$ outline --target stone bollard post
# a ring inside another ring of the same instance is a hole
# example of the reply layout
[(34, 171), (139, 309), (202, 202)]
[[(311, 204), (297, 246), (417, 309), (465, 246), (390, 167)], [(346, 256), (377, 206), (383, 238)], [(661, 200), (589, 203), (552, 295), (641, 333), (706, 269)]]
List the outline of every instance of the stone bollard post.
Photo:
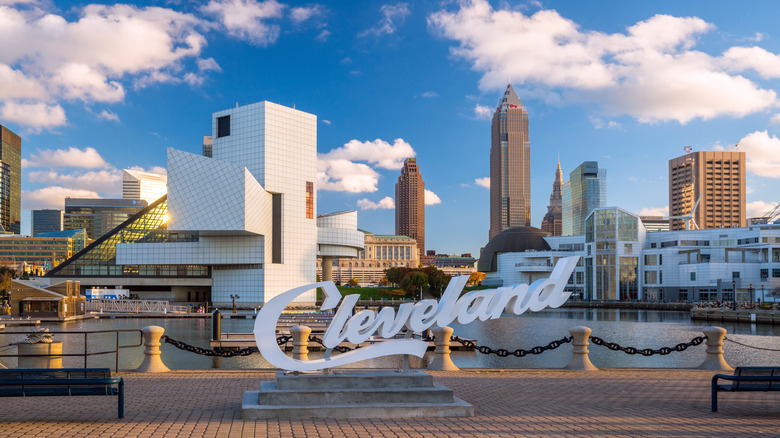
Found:
[(442, 327), (434, 326), (430, 329), (434, 336), (435, 350), (427, 369), (431, 370), (450, 371), (458, 371), (459, 369), (452, 361), (450, 355), (450, 339), (454, 330), (448, 326)]
[(733, 368), (727, 363), (723, 357), (723, 343), (727, 330), (720, 327), (704, 327), (703, 332), (706, 337), (706, 343), (707, 347), (706, 352), (706, 356), (699, 369), (723, 371), (733, 371)]
[(573, 350), (572, 351), (572, 358), (568, 365), (563, 369), (572, 370), (576, 370), (595, 371), (599, 369), (591, 363), (588, 355), (589, 351), (588, 348), (589, 342), (588, 340), (592, 331), (591, 328), (580, 326), (569, 329), (572, 339)]
[(289, 329), (292, 336), (293, 344), (292, 356), (294, 360), (308, 361), (308, 338), (312, 331), (310, 327), (299, 325)]
[(146, 348), (144, 351), (144, 359), (142, 363), (136, 370), (136, 372), (155, 373), (169, 372), (170, 370), (163, 362), (160, 357), (161, 353), (159, 346), (161, 346), (160, 339), (164, 333), (164, 328), (159, 326), (148, 326), (141, 329), (143, 335), (144, 345)]

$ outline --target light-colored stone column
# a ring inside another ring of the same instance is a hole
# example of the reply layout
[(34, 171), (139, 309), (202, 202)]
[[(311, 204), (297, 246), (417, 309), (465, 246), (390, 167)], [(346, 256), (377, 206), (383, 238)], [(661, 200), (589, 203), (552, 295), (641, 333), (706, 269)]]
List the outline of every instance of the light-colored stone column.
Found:
[(727, 330), (720, 327), (704, 327), (703, 332), (706, 337), (706, 343), (707, 347), (706, 352), (706, 357), (698, 369), (725, 371), (733, 371), (733, 368), (727, 363), (723, 357), (723, 343)]
[(18, 357), (18, 368), (62, 368), (62, 356), (57, 356), (62, 354), (63, 343), (59, 341), (47, 343), (43, 342), (35, 343), (21, 343), (17, 344), (19, 355), (38, 355), (31, 357)]
[(289, 329), (292, 336), (293, 345), (292, 356), (294, 360), (308, 361), (308, 338), (312, 331), (310, 327), (299, 325)]
[(434, 326), (430, 329), (434, 336), (434, 341), (435, 347), (434, 354), (428, 367), (429, 370), (456, 371), (460, 369), (452, 362), (450, 355), (450, 339), (454, 330), (448, 326), (442, 327)]
[(576, 370), (595, 371), (599, 369), (591, 363), (589, 357), (589, 352), (588, 348), (589, 342), (588, 340), (592, 331), (589, 327), (579, 326), (568, 329), (573, 339), (572, 342), (573, 347), (572, 354), (572, 358), (568, 365), (563, 369), (572, 370)]
[(321, 281), (332, 281), (333, 275), (333, 256), (322, 256), (322, 276)]
[(146, 348), (144, 351), (144, 359), (142, 363), (136, 370), (136, 372), (155, 373), (169, 372), (170, 370), (163, 362), (160, 357), (161, 353), (159, 346), (161, 346), (160, 339), (164, 333), (164, 328), (159, 326), (147, 326), (142, 329), (144, 344)]

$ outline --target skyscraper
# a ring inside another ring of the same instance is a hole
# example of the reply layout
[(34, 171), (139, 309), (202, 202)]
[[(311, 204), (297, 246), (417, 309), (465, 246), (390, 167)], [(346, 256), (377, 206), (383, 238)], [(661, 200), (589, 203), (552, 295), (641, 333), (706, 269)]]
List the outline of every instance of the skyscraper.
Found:
[(418, 251), (418, 261), (425, 252), (425, 186), (415, 158), (407, 158), (402, 169), (395, 187), (396, 220), (395, 235), (402, 235), (416, 239)]
[(562, 232), (564, 236), (585, 234), (584, 223), (587, 217), (594, 209), (606, 207), (607, 201), (607, 190), (606, 169), (599, 168), (597, 161), (585, 161), (570, 173), (570, 179), (562, 187)]
[[(693, 213), (693, 219), (699, 229), (741, 227), (746, 226), (745, 152), (719, 152), (699, 151), (669, 160), (669, 216), (689, 216), (697, 201), (698, 205)], [(670, 219), (670, 230), (683, 230), (686, 226), (686, 220)]]
[(530, 226), (530, 150), (528, 114), (518, 96), (509, 84), (493, 115), (491, 133), (490, 172), (490, 222), (489, 239), (506, 229), (517, 226)]
[(560, 162), (558, 162), (552, 192), (550, 196), (550, 204), (548, 207), (548, 211), (542, 220), (541, 229), (553, 236), (558, 236), (562, 235), (562, 188), (563, 182)]
[(56, 209), (44, 209), (42, 210), (32, 210), (31, 215), (32, 223), (31, 228), (32, 236), (34, 237), (41, 233), (63, 231), (63, 211)]
[(0, 124), (0, 223), (4, 230), (19, 234), (21, 230), (21, 138), (4, 126)]
[(149, 205), (167, 193), (167, 175), (124, 169), (123, 172), (123, 199), (128, 199), (145, 200)]

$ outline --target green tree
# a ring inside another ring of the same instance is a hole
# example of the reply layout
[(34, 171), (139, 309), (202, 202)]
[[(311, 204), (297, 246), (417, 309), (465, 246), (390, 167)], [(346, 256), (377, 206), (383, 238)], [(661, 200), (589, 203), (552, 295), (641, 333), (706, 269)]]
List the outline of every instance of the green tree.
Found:
[(421, 272), (414, 272), (410, 277), (412, 286), (414, 287), (413, 292), (414, 293), (413, 297), (417, 297), (424, 289), (428, 284), (428, 277), (425, 273)]
[(13, 269), (5, 267), (0, 267), (0, 293), (4, 298), (8, 298), (7, 297), (12, 285), (12, 279), (15, 278), (15, 272)]
[(387, 281), (391, 284), (395, 284), (400, 286), (400, 283), (403, 277), (403, 274), (400, 267), (392, 267), (385, 270), (385, 277)]

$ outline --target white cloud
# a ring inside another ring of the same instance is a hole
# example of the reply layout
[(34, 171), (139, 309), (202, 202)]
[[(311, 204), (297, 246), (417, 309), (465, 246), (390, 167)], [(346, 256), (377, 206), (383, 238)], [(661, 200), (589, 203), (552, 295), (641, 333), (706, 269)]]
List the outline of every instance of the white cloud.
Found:
[(372, 141), (366, 141), (352, 140), (341, 147), (330, 151), (324, 154), (318, 154), (318, 160), (336, 160), (363, 161), (384, 169), (396, 170), (401, 168), (405, 159), (413, 157), (417, 154), (410, 144), (400, 138), (394, 140), (393, 145), (380, 139)]
[[(746, 153), (746, 170), (757, 175), (770, 178), (780, 178), (780, 140), (775, 136), (770, 136), (766, 130), (762, 131), (756, 131), (745, 136), (738, 143), (738, 151)], [(712, 150), (735, 150), (733, 146), (725, 147), (719, 145), (715, 145)]]
[(120, 120), (117, 114), (109, 110), (108, 110), (103, 109), (98, 115), (99, 118), (111, 121), (114, 121), (119, 122)]
[(213, 58), (210, 57), (205, 59), (198, 59), (197, 61), (198, 69), (201, 71), (219, 71), (223, 70)]
[(122, 192), (122, 188), (121, 171), (113, 168), (106, 170), (79, 172), (75, 172), (70, 174), (51, 171), (31, 171), (27, 172), (27, 177), (30, 182), (59, 186), (74, 190), (83, 190), (102, 193), (107, 196), (121, 196)]
[(610, 120), (605, 123), (601, 118), (593, 116), (589, 116), (589, 119), (593, 125), (595, 129), (612, 128), (621, 128), (621, 123), (611, 120)]
[(322, 42), (325, 42), (331, 34), (330, 30), (324, 29), (315, 37), (315, 40)]
[(516, 85), (560, 91), (564, 101), (570, 103), (597, 103), (610, 115), (628, 114), (645, 123), (672, 120), (684, 123), (696, 118), (705, 119), (721, 116), (739, 117), (774, 107), (778, 102), (775, 91), (762, 88), (747, 78), (730, 73), (751, 69), (766, 77), (778, 77), (777, 56), (761, 49), (731, 48), (719, 58), (694, 49), (697, 38), (715, 27), (699, 18), (657, 15), (628, 27), (625, 33), (609, 34), (581, 29), (577, 23), (561, 16), (555, 10), (541, 10), (529, 16), (509, 8), (495, 9), (485, 0), (472, 0), (453, 11), (441, 10), (428, 16), (429, 28), (438, 35), (456, 41), (459, 45), (450, 49), (453, 55), (469, 62), (474, 70), (483, 74), (479, 82), (481, 90), (503, 90), (509, 76)]
[(49, 168), (70, 167), (90, 169), (111, 167), (100, 155), (94, 148), (90, 147), (83, 149), (72, 147), (67, 148), (69, 149), (46, 150), (31, 154), (29, 159), (22, 159), (22, 167), (45, 167)]
[(86, 102), (118, 102), (125, 98), (124, 81), (142, 77), (152, 82), (157, 78), (177, 77), (184, 74), (182, 63), (187, 57), (198, 56), (206, 40), (195, 28), (204, 27), (204, 22), (194, 15), (158, 7), (141, 8), (129, 5), (101, 5), (93, 4), (72, 10), (79, 17), (73, 22), (54, 12), (48, 14), (45, 8), (54, 8), (49, 2), (41, 2), (39, 7), (25, 8), (0, 7), (0, 39), (3, 43), (3, 49), (0, 53), (0, 102), (3, 106), (2, 118), (36, 129), (56, 127), (66, 124), (65, 113), (57, 100), (78, 100)]
[(6, 122), (11, 122), (31, 127), (35, 130), (65, 125), (66, 121), (66, 117), (64, 109), (58, 104), (50, 105), (42, 102), (34, 103), (22, 103), (11, 101), (6, 101), (0, 109), (0, 118)]
[(140, 171), (141, 172), (153, 173), (163, 175), (167, 175), (167, 170), (165, 167), (157, 166), (153, 166), (149, 168), (148, 169), (140, 166), (133, 166), (128, 168), (128, 170)]
[(278, 25), (267, 23), (267, 20), (281, 17), (286, 6), (274, 0), (266, 0), (261, 2), (256, 0), (211, 0), (207, 5), (200, 7), (203, 12), (217, 17), (221, 25), (227, 30), (230, 35), (258, 46), (267, 46), (275, 42), (279, 35), (280, 29)]
[(389, 4), (381, 6), (380, 11), (383, 17), (376, 25), (358, 34), (358, 37), (375, 36), (389, 35), (395, 33), (398, 27), (404, 23), (405, 19), (411, 12), (408, 3), (399, 3), (392, 5)]
[(421, 94), (422, 97), (427, 99), (432, 98), (438, 97), (439, 96), (438, 93), (437, 93), (433, 91), (427, 91)]
[(485, 188), (490, 189), (490, 177), (481, 177), (483, 178), (479, 178), (475, 179), (475, 184), (481, 187)]
[(441, 203), (441, 199), (432, 191), (427, 189), (426, 188), (424, 193), (425, 201), (425, 205), (434, 205), (439, 204)]
[(637, 214), (640, 216), (668, 216), (668, 205), (663, 207), (646, 207), (641, 209)]
[(323, 119), (321, 119), (321, 122), (327, 124), (327, 125), (331, 125), (333, 123), (329, 120)]
[(383, 198), (378, 202), (374, 202), (364, 198), (357, 201), (357, 204), (360, 209), (364, 210), (387, 209), (391, 209), (395, 208), (395, 204), (393, 198), (388, 196)]
[(773, 115), (770, 120), (770, 124), (780, 124), (780, 113)]
[(295, 7), (290, 10), (290, 18), (295, 24), (299, 24), (312, 18), (323, 15), (325, 9), (320, 5), (312, 5), (314, 6), (302, 7)]
[(771, 202), (757, 201), (752, 202), (748, 202), (746, 205), (746, 214), (748, 218), (762, 217), (778, 205), (778, 201)]
[(345, 159), (332, 159), (324, 160), (320, 158), (317, 164), (317, 186), (319, 190), (342, 191), (355, 193), (366, 192), (374, 192), (378, 190), (377, 186), (379, 174), (366, 164), (362, 163), (354, 163)]
[(72, 189), (56, 186), (52, 186), (32, 191), (22, 191), (22, 208), (26, 210), (31, 209), (64, 209), (64, 201), (66, 197), (83, 198), (99, 198), (98, 194), (93, 191), (77, 189)]
[(474, 110), (476, 119), (487, 120), (491, 120), (493, 111), (491, 107), (483, 105), (476, 104)]

